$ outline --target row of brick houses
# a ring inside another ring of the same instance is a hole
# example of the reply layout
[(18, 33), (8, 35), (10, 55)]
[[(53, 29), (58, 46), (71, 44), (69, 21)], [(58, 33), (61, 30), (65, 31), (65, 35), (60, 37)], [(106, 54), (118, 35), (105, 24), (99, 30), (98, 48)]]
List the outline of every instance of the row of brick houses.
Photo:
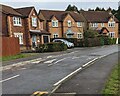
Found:
[(99, 11), (83, 11), (79, 13), (75, 12), (66, 11), (46, 10), (40, 10), (38, 14), (37, 13), (34, 7), (30, 7), (20, 8), (15, 9), (11, 7), (3, 5), (2, 6), (2, 36), (15, 37), (19, 37), (19, 42), (21, 46), (21, 50), (31, 49), (39, 44), (47, 43), (50, 42), (50, 38), (76, 38), (80, 39), (84, 38), (83, 35), (84, 32), (89, 29), (97, 30), (100, 34), (103, 34), (110, 35), (110, 37), (114, 38), (118, 38), (118, 25), (119, 21), (115, 18), (113, 14), (109, 12)]
[(44, 29), (51, 33), (51, 38), (58, 37), (76, 38), (80, 39), (83, 38), (83, 32), (84, 32), (89, 29), (96, 30), (100, 33), (102, 33), (108, 35), (113, 38), (117, 38), (118, 36), (118, 23), (119, 23), (118, 19), (114, 17), (114, 16), (111, 12), (99, 11), (84, 11), (80, 12), (80, 14), (75, 12), (63, 11), (46, 10), (40, 10), (38, 16), (44, 20)]

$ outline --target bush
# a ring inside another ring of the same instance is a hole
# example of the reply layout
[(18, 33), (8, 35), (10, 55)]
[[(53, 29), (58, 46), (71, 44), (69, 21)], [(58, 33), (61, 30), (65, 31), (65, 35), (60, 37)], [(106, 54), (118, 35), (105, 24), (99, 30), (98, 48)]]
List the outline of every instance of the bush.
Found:
[(53, 43), (41, 44), (36, 48), (36, 52), (52, 52), (63, 51), (67, 50), (67, 45), (63, 44), (65, 43), (61, 43), (51, 42)]
[(83, 36), (84, 34), (84, 38), (94, 38), (98, 36), (99, 35), (97, 31), (91, 29), (87, 30), (86, 32), (84, 32)]

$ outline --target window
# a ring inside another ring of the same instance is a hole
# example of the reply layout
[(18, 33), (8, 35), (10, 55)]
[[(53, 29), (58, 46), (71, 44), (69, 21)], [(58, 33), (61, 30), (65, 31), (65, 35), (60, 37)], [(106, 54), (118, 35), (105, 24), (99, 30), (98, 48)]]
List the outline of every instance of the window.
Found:
[(68, 27), (72, 27), (70, 26), (72, 25), (70, 20), (68, 20)]
[(23, 44), (23, 33), (14, 33), (14, 36), (19, 38), (19, 44)]
[(78, 33), (78, 39), (82, 39), (83, 38), (83, 34), (82, 33)]
[(92, 23), (92, 27), (98, 27), (98, 23)]
[(52, 27), (58, 27), (58, 20), (52, 20)]
[(101, 23), (101, 27), (104, 27), (104, 23)]
[(109, 32), (110, 37), (113, 38), (115, 37), (115, 32)]
[(82, 27), (82, 22), (77, 22), (77, 27)]
[(16, 26), (22, 26), (21, 18), (19, 17), (13, 17), (13, 25)]
[(53, 34), (53, 38), (58, 38), (58, 34)]
[(32, 17), (32, 25), (33, 27), (37, 27), (37, 18), (36, 17)]
[(115, 22), (114, 21), (112, 22), (108, 22), (108, 27), (115, 27)]

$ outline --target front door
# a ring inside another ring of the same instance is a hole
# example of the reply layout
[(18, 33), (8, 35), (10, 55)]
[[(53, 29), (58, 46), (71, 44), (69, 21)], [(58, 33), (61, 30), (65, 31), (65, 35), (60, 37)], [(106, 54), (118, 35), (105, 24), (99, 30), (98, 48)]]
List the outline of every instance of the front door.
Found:
[(32, 35), (32, 46), (33, 48), (37, 46), (37, 42), (35, 41), (37, 41), (36, 36), (37, 35)]
[(43, 36), (44, 43), (48, 43), (49, 41), (48, 36)]

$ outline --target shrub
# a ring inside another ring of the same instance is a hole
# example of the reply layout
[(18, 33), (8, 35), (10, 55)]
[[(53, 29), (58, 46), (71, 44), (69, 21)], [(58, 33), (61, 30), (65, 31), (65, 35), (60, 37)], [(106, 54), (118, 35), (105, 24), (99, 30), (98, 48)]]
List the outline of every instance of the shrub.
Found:
[(51, 42), (53, 43), (41, 44), (36, 48), (36, 52), (52, 52), (63, 51), (67, 50), (67, 45), (63, 44), (65, 43), (61, 43)]
[(83, 36), (84, 34), (84, 38), (94, 38), (98, 36), (99, 35), (97, 31), (91, 29), (87, 30), (86, 32), (84, 32)]

